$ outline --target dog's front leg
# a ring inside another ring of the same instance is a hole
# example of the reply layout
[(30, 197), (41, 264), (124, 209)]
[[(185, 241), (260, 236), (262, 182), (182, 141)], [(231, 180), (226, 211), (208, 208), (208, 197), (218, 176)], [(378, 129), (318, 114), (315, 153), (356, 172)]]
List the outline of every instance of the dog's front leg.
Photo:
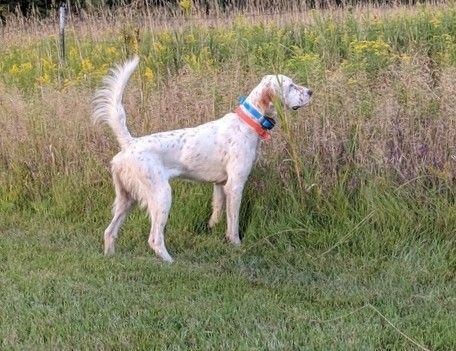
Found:
[(226, 198), (227, 225), (226, 238), (232, 243), (236, 245), (240, 245), (239, 228), (239, 214), (243, 190), (247, 178), (243, 179), (233, 179), (228, 181), (224, 187)]
[(223, 185), (218, 184), (214, 184), (214, 188), (212, 204), (213, 210), (212, 214), (209, 221), (209, 228), (213, 228), (217, 223), (219, 223), (225, 204), (226, 198), (225, 193), (223, 187)]

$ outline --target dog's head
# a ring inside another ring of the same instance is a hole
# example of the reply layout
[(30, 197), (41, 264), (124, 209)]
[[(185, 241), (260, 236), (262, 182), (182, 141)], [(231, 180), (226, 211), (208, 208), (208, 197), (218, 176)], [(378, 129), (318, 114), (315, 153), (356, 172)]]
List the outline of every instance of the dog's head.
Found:
[(267, 75), (262, 80), (258, 87), (258, 106), (267, 114), (272, 108), (273, 102), (275, 98), (280, 99), (285, 106), (290, 109), (296, 110), (304, 106), (309, 103), (313, 92), (307, 88), (294, 83), (291, 78), (283, 75)]

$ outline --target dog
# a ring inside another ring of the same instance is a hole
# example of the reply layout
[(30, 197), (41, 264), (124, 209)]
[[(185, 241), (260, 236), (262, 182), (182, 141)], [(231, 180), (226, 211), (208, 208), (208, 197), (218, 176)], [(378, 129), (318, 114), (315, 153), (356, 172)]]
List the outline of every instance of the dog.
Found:
[(151, 227), (148, 243), (158, 257), (167, 262), (174, 261), (165, 246), (164, 231), (171, 204), (171, 194), (170, 179), (177, 177), (185, 179), (214, 183), (212, 206), (213, 210), (209, 222), (209, 228), (214, 227), (221, 218), (223, 210), (226, 204), (227, 229), (226, 234), (228, 241), (236, 245), (240, 245), (239, 228), (239, 212), (243, 190), (256, 158), (261, 140), (270, 138), (269, 130), (274, 126), (275, 122), (270, 116), (275, 114), (274, 104), (280, 101), (288, 108), (295, 110), (311, 102), (312, 91), (305, 87), (297, 85), (289, 78), (283, 75), (266, 75), (238, 107), (235, 112), (230, 112), (221, 118), (195, 127), (163, 132), (141, 137), (132, 137), (126, 126), (126, 115), (122, 103), (123, 93), (129, 79), (139, 62), (139, 58), (135, 57), (112, 69), (104, 79), (102, 87), (97, 90), (93, 102), (93, 122), (105, 122), (111, 127), (122, 150), (112, 159), (111, 166), (115, 195), (112, 220), (104, 233), (104, 251), (106, 255), (114, 253), (114, 245), (120, 227), (132, 205), (137, 202), (147, 209), (151, 222)]

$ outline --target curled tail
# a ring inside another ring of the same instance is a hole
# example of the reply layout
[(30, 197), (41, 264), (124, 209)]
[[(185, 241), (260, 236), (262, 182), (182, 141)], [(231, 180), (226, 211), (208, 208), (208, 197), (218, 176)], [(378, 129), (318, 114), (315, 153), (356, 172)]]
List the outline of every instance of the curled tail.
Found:
[(112, 129), (122, 149), (126, 147), (133, 139), (126, 125), (126, 115), (122, 103), (122, 95), (129, 79), (139, 62), (139, 58), (136, 56), (130, 60), (126, 61), (123, 65), (119, 65), (112, 69), (103, 81), (103, 86), (96, 91), (93, 101), (93, 113), (92, 117), (95, 123), (104, 122), (108, 124)]

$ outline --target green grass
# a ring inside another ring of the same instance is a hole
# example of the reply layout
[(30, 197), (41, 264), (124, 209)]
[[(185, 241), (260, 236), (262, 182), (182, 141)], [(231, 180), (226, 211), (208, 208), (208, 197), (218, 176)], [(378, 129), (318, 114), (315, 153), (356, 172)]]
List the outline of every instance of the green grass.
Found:
[[(295, 350), (456, 350), (456, 238), (455, 163), (456, 9), (451, 5), (384, 9), (369, 7), (281, 16), (269, 21), (262, 17), (237, 17), (232, 24), (222, 19), (206, 23), (201, 18), (185, 17), (161, 25), (152, 25), (154, 18), (143, 18), (151, 26), (135, 35), (134, 16), (119, 16), (114, 24), (90, 15), (85, 22), (69, 28), (67, 64), (64, 68), (58, 66), (57, 43), (46, 24), (33, 23), (10, 34), (0, 50), (0, 350), (186, 349)], [(176, 181), (173, 185), (173, 204), (165, 238), (175, 264), (162, 264), (147, 246), (149, 222), (143, 211), (134, 210), (122, 228), (115, 257), (102, 256), (102, 233), (109, 222), (113, 191), (107, 166), (119, 147), (106, 129), (92, 126), (89, 120), (92, 92), (109, 67), (135, 52), (140, 54), (141, 66), (124, 95), (129, 127), (134, 135), (191, 126), (211, 120), (233, 109), (237, 98), (256, 85), (262, 74), (285, 73), (316, 91), (312, 103), (297, 113), (283, 112), (270, 142), (264, 144), (244, 194), (240, 222), (243, 244), (237, 249), (223, 242), (225, 222), (209, 232), (211, 186)], [(42, 33), (30, 33), (29, 28), (42, 28)]]
[[(148, 220), (142, 212), (134, 211), (125, 225), (118, 242), (116, 256), (103, 258), (101, 233), (109, 218), (108, 209), (103, 207), (84, 216), (66, 218), (54, 215), (52, 207), (31, 212), (11, 213), (1, 221), (0, 262), (0, 297), (0, 337), (3, 349), (302, 349), (328, 350), (375, 349), (413, 350), (418, 348), (391, 326), (375, 309), (404, 334), (424, 347), (435, 350), (449, 350), (455, 347), (455, 261), (454, 230), (456, 223), (456, 206), (431, 193), (417, 202), (411, 189), (399, 189), (395, 195), (378, 187), (367, 187), (347, 203), (340, 202), (338, 193), (318, 202), (311, 194), (305, 208), (290, 204), (287, 209), (280, 205), (280, 200), (270, 195), (279, 190), (271, 183), (271, 193), (252, 197), (253, 185), (249, 185), (241, 223), (246, 237), (239, 250), (223, 242), (223, 224), (211, 234), (203, 224), (208, 217), (208, 187), (175, 184), (177, 190), (167, 234), (168, 247), (177, 260), (172, 266), (159, 262), (147, 246)], [(102, 197), (101, 205), (109, 206), (109, 199)], [(89, 201), (101, 201), (95, 195)], [(254, 173), (252, 183), (258, 180)]]

